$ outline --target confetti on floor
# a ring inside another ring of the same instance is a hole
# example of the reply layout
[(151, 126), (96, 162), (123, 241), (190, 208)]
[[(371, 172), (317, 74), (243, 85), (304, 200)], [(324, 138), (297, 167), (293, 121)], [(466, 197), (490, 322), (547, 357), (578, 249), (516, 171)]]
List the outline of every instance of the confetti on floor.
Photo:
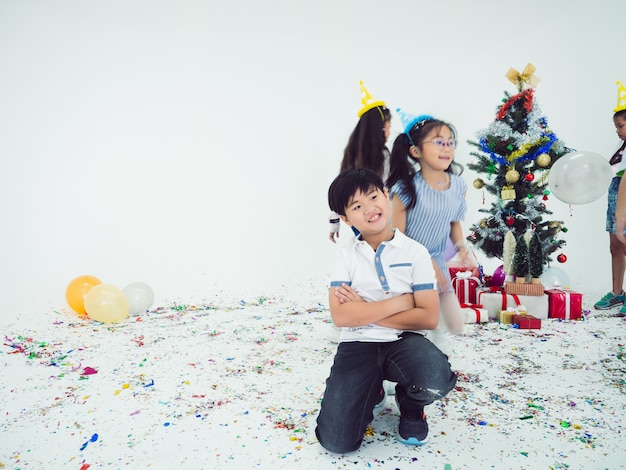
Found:
[[(187, 468), (247, 468), (532, 469), (626, 469), (626, 449), (623, 431), (626, 413), (626, 320), (614, 311), (591, 311), (579, 322), (544, 320), (540, 330), (518, 330), (496, 323), (467, 326), (461, 335), (447, 337), (451, 363), (459, 378), (456, 388), (445, 399), (427, 408), (431, 440), (425, 447), (409, 448), (395, 441), (398, 412), (392, 396), (387, 396), (366, 434), (360, 451), (345, 455), (329, 454), (315, 441), (315, 420), (336, 345), (329, 340), (331, 331), (322, 280), (319, 284), (304, 285), (248, 299), (217, 298), (199, 303), (169, 302), (110, 326), (77, 317), (64, 307), (3, 325), (3, 345), (0, 350), (1, 384), (0, 468), (12, 469)], [(595, 296), (585, 296), (584, 303), (592, 303)]]

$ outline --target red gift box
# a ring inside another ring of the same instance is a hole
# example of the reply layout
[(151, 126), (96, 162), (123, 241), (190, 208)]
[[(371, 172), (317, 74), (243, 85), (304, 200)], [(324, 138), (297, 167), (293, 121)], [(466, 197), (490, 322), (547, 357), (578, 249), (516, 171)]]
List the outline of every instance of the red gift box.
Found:
[(450, 278), (453, 279), (455, 278), (458, 272), (470, 272), (472, 276), (476, 278), (476, 279), (480, 279), (480, 273), (479, 268), (475, 266), (471, 267), (468, 267), (456, 262), (447, 262), (446, 265), (450, 274)]
[(458, 299), (461, 304), (476, 304), (477, 290), (479, 284), (479, 279), (472, 276), (472, 271), (460, 271), (455, 274), (454, 278), (452, 281), (453, 287)]
[(541, 329), (541, 319), (537, 318), (532, 315), (514, 315), (512, 320), (514, 325), (518, 325), (518, 329)]
[(545, 291), (549, 298), (549, 309), (548, 314), (549, 318), (557, 318), (569, 320), (580, 319), (582, 316), (582, 294), (567, 289), (553, 288)]

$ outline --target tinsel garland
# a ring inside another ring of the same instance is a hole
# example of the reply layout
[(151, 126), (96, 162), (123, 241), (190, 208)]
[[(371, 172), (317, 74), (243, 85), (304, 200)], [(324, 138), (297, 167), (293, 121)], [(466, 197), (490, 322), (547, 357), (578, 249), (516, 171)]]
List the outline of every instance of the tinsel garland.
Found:
[[(510, 156), (503, 156), (490, 149), (486, 140), (482, 138), (479, 141), (479, 147), (484, 153), (488, 154), (491, 159), (501, 165), (509, 165), (514, 160), (520, 163), (535, 161), (538, 156), (544, 153), (548, 153), (558, 138), (553, 133), (545, 133), (541, 138), (536, 140), (535, 143), (539, 140), (543, 140), (544, 142), (533, 150), (516, 158), (512, 158)], [(532, 147), (533, 144), (527, 144)]]
[(520, 93), (509, 98), (506, 103), (502, 105), (499, 111), (496, 116), (496, 119), (501, 120), (506, 116), (509, 109), (513, 104), (520, 100), (524, 100), (523, 105), (524, 109), (529, 113), (532, 109), (533, 105), (534, 89), (528, 88)]

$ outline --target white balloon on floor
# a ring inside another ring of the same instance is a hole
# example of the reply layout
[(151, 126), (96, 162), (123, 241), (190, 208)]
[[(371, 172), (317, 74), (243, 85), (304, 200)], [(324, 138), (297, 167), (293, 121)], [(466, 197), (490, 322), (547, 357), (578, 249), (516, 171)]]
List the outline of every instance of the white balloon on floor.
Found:
[(152, 306), (154, 299), (154, 292), (150, 286), (142, 282), (135, 282), (126, 286), (123, 290), (123, 292), (128, 302), (129, 312), (131, 314), (136, 314), (143, 313)]
[(568, 275), (565, 271), (557, 267), (553, 266), (546, 269), (540, 277), (541, 283), (546, 289), (561, 288), (571, 288), (570, 280)]

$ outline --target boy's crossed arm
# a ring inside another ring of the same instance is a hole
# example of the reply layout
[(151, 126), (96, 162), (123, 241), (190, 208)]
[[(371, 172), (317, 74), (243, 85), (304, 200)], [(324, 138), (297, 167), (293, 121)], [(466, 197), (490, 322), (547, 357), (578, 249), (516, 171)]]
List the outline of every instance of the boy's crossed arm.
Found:
[(405, 294), (380, 301), (372, 302), (367, 302), (362, 299), (355, 290), (343, 283), (340, 287), (331, 287), (329, 291), (329, 304), (334, 325), (341, 327), (354, 327), (363, 326), (374, 323), (384, 327), (408, 330), (426, 330), (435, 329), (439, 322), (439, 297), (437, 291), (433, 289), (417, 291), (411, 294)]

